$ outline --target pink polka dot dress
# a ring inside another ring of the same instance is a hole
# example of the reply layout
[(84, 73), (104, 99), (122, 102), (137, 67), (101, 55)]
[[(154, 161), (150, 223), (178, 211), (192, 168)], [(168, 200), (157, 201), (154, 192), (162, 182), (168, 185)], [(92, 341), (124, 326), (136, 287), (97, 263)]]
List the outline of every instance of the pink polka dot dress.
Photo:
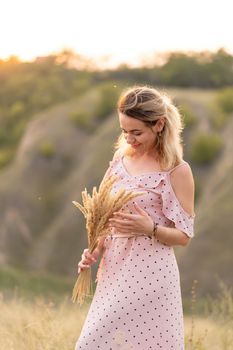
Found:
[[(158, 240), (145, 235), (129, 235), (117, 233), (113, 227), (104, 242), (104, 249), (97, 274), (95, 293), (79, 338), (74, 350), (160, 350), (184, 350), (183, 312), (180, 285), (179, 271), (174, 253), (173, 248), (162, 243)], [(185, 212), (181, 206), (172, 188), (170, 181), (170, 172), (160, 172), (146, 173), (134, 176), (129, 174), (124, 165), (123, 157), (112, 160), (105, 176), (113, 174), (119, 176), (119, 181), (113, 185), (113, 194), (121, 188), (132, 191), (142, 191), (146, 193), (128, 202), (122, 209), (123, 212), (134, 213), (133, 201), (137, 202), (159, 225), (165, 226), (176, 227), (190, 237), (193, 237), (193, 227), (194, 217)], [(189, 166), (184, 160), (179, 166)]]

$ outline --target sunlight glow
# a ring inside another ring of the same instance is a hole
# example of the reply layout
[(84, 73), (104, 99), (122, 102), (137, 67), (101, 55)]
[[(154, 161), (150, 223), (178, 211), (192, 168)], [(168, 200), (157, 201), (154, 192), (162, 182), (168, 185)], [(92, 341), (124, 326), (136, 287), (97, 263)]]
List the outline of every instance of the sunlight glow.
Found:
[(60, 51), (65, 48), (69, 48), (84, 56), (95, 58), (105, 57), (105, 61), (114, 65), (125, 61), (135, 66), (142, 58), (158, 52), (180, 50), (207, 50), (214, 51), (222, 47), (233, 53), (231, 6), (231, 0), (209, 1), (165, 0), (161, 1), (153, 0), (146, 0), (142, 2), (138, 0), (99, 0), (95, 1), (87, 0), (83, 1), (77, 0), (43, 0), (39, 1), (31, 0), (8, 0), (1, 3), (0, 32), (0, 58), (5, 58), (10, 55), (16, 55), (25, 60), (31, 60), (37, 56), (41, 56)]

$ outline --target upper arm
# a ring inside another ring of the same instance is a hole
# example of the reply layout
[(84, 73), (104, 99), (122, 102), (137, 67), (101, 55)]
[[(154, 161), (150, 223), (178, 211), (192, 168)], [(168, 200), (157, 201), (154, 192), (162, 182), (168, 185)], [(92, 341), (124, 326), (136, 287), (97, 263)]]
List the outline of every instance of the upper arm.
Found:
[(194, 181), (192, 173), (190, 166), (187, 163), (183, 166), (181, 166), (176, 169), (171, 173), (170, 178), (171, 184), (175, 194), (182, 207), (188, 214), (193, 215), (194, 215)]

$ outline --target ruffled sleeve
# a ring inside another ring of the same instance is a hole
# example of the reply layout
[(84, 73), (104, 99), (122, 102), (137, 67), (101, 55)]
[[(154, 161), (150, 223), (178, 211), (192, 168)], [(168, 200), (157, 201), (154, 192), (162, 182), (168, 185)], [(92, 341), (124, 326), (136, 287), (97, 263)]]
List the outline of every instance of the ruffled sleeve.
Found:
[(109, 165), (103, 177), (102, 182), (110, 176), (113, 175), (115, 168), (115, 166), (119, 159), (116, 157), (114, 158), (110, 161), (109, 160)]
[(163, 187), (161, 192), (162, 204), (162, 211), (165, 216), (172, 222), (174, 223), (175, 227), (185, 233), (188, 237), (192, 238), (194, 235), (194, 222), (195, 214), (193, 215), (188, 214), (183, 208), (175, 194), (170, 182), (169, 175), (168, 176), (162, 187)]

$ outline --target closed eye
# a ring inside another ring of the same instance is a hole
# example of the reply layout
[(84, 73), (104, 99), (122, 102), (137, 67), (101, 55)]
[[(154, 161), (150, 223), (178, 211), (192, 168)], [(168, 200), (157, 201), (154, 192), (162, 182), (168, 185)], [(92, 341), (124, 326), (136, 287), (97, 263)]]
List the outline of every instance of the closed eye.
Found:
[[(133, 135), (138, 136), (142, 134), (142, 132), (132, 132)], [(121, 133), (128, 134), (128, 132), (124, 130), (120, 130), (123, 132)]]

